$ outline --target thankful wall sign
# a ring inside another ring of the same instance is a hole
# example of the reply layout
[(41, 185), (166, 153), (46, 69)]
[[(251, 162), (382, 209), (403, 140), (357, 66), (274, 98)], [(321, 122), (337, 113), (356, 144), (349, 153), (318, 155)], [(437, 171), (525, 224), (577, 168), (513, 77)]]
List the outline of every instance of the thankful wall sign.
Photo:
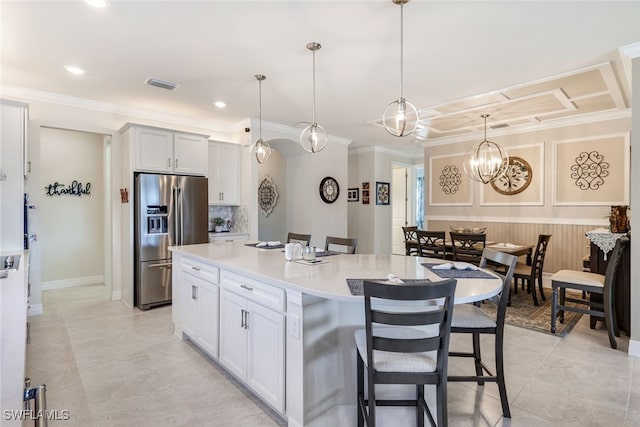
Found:
[(84, 184), (74, 179), (70, 185), (62, 184), (56, 181), (55, 183), (45, 186), (46, 193), (45, 194), (49, 196), (62, 196), (69, 195), (81, 197), (82, 196), (87, 196), (91, 194), (91, 183)]

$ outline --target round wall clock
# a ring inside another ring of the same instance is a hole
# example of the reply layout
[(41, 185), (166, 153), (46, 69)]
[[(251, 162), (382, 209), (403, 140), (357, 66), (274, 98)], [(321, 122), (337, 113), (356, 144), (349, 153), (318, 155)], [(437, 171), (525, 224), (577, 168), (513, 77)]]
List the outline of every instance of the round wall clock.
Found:
[(533, 176), (533, 172), (529, 163), (522, 158), (513, 156), (509, 158), (509, 164), (504, 174), (495, 180), (490, 183), (496, 192), (507, 195), (513, 195), (523, 192), (529, 185)]
[(331, 203), (335, 202), (338, 198), (339, 194), (339, 185), (337, 181), (332, 177), (326, 177), (322, 179), (319, 187), (319, 191), (321, 199), (326, 203)]

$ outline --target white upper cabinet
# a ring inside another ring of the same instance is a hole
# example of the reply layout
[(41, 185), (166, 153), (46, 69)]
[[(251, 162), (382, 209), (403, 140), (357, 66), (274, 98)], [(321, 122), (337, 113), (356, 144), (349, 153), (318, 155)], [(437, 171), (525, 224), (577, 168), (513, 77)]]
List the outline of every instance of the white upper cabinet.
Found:
[(240, 146), (236, 144), (217, 142), (209, 142), (208, 154), (209, 204), (226, 205), (240, 205)]
[(180, 133), (162, 129), (131, 126), (127, 132), (131, 132), (131, 141), (134, 158), (134, 170), (141, 171), (172, 173), (190, 175), (206, 175), (207, 169), (207, 138), (203, 135)]

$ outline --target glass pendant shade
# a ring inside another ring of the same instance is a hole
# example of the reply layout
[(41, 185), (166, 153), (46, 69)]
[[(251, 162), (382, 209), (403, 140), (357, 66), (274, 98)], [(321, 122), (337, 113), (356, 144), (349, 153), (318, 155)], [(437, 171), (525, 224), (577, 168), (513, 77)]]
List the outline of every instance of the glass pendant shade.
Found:
[(465, 155), (463, 166), (465, 173), (473, 180), (486, 184), (490, 183), (505, 173), (508, 166), (509, 160), (507, 153), (500, 145), (492, 141), (486, 140), (486, 119), (489, 115), (483, 115), (485, 122), (485, 135), (484, 140), (470, 148)]
[(265, 141), (260, 138), (252, 145), (250, 149), (250, 153), (251, 157), (255, 159), (259, 164), (266, 162), (270, 158), (272, 151), (270, 145)]
[(317, 153), (325, 148), (328, 140), (327, 134), (324, 128), (320, 125), (316, 123), (312, 123), (303, 130), (300, 137), (301, 144), (304, 149), (309, 152), (313, 153)]
[(321, 151), (327, 146), (328, 137), (325, 129), (320, 125), (316, 121), (315, 106), (316, 102), (315, 89), (315, 52), (321, 48), (320, 43), (311, 42), (306, 45), (307, 49), (311, 50), (313, 54), (313, 110), (312, 123), (303, 130), (300, 136), (300, 143), (304, 150), (311, 153), (316, 153)]
[(401, 98), (388, 105), (383, 114), (383, 124), (385, 129), (391, 134), (399, 137), (408, 135), (415, 131), (418, 121), (418, 112), (415, 106), (408, 102), (403, 98)]
[(258, 80), (259, 84), (259, 139), (252, 145), (250, 149), (250, 153), (251, 157), (255, 159), (259, 164), (266, 162), (270, 157), (272, 153), (272, 149), (268, 143), (262, 139), (262, 133), (261, 135), (262, 126), (261, 103), (261, 85), (262, 81), (266, 79), (266, 76), (258, 74), (258, 75), (253, 76)]

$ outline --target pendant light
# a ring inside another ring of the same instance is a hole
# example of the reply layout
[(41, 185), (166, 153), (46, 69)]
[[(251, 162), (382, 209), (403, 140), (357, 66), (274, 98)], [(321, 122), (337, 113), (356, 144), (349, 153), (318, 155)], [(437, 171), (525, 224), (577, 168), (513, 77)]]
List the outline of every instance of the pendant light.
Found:
[(499, 144), (487, 140), (486, 135), (486, 122), (489, 115), (484, 113), (481, 117), (484, 119), (484, 140), (470, 148), (465, 155), (463, 166), (466, 174), (473, 180), (486, 184), (490, 183), (502, 175), (506, 171), (509, 161), (507, 153)]
[(307, 49), (311, 50), (313, 54), (313, 110), (312, 123), (303, 130), (300, 136), (300, 141), (303, 148), (307, 151), (312, 153), (316, 153), (323, 150), (326, 146), (328, 138), (325, 129), (320, 125), (316, 121), (315, 106), (316, 102), (315, 89), (315, 52), (321, 48), (320, 43), (311, 42), (306, 45)]
[(401, 27), (400, 46), (400, 95), (399, 99), (390, 103), (383, 112), (383, 126), (391, 135), (399, 137), (408, 135), (415, 131), (418, 119), (418, 112), (415, 106), (405, 100), (403, 92), (404, 67), (403, 64), (403, 5), (411, 0), (392, 0), (393, 4), (400, 4)]
[(266, 79), (266, 76), (258, 74), (254, 76), (258, 80), (259, 86), (259, 139), (251, 146), (250, 151), (251, 157), (255, 158), (258, 163), (261, 164), (265, 162), (270, 158), (272, 151), (270, 146), (267, 142), (262, 139), (262, 126), (261, 103), (261, 87), (262, 81)]

